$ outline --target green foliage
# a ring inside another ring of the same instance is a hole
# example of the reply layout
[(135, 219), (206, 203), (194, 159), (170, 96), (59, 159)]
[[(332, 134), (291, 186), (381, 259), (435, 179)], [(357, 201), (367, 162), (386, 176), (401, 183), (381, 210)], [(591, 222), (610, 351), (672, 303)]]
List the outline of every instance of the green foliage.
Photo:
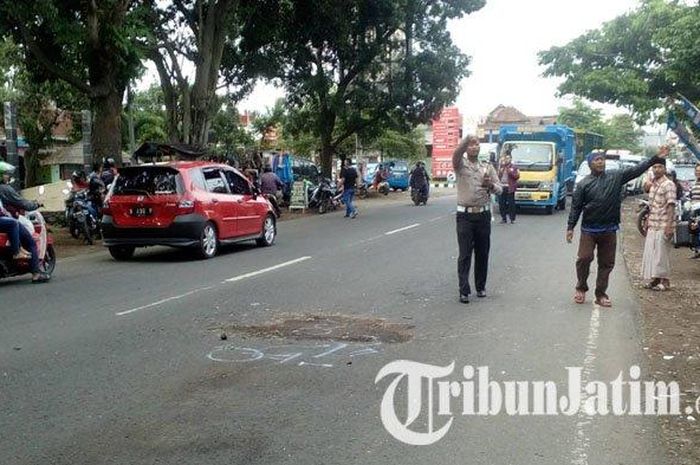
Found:
[(238, 153), (243, 149), (253, 147), (254, 141), (251, 135), (247, 133), (240, 123), (240, 115), (234, 106), (230, 103), (224, 105), (213, 118), (210, 142), (214, 144), (219, 154), (230, 157)]
[(679, 92), (694, 101), (700, 100), (700, 9), (679, 1), (643, 0), (638, 9), (603, 24), (599, 29), (588, 32), (563, 46), (556, 46), (539, 53), (540, 63), (546, 66), (545, 76), (559, 76), (565, 79), (559, 87), (559, 94), (573, 94), (595, 101), (609, 103), (629, 108), (633, 112), (638, 122), (647, 121), (654, 111), (660, 108), (665, 98)]
[(424, 136), (423, 132), (417, 129), (404, 133), (389, 129), (383, 132), (371, 145), (372, 148), (381, 152), (383, 157), (389, 159), (406, 159), (412, 161), (423, 160), (426, 155)]
[(627, 114), (614, 115), (607, 120), (604, 119), (602, 111), (594, 108), (577, 98), (572, 108), (560, 108), (557, 122), (579, 130), (596, 133), (603, 136), (604, 143), (602, 148), (609, 149), (626, 149), (638, 153), (642, 150), (639, 140), (644, 133), (636, 124), (633, 117)]
[(98, 157), (103, 155), (116, 156), (120, 155), (120, 105), (124, 90), (129, 80), (136, 76), (141, 70), (140, 51), (138, 42), (144, 31), (143, 14), (145, 3), (134, 0), (106, 0), (87, 2), (76, 0), (34, 0), (19, 2), (0, 2), (0, 37), (11, 37), (18, 44), (21, 58), (32, 83), (38, 85), (70, 85), (75, 93), (80, 93), (89, 99), (94, 114), (93, 147)]
[(366, 139), (376, 138), (385, 129), (405, 131), (419, 123), (427, 122), (442, 108), (454, 101), (458, 94), (460, 80), (468, 75), (468, 59), (452, 42), (446, 26), (448, 19), (460, 17), (484, 6), (484, 0), (439, 1), (403, 0), (354, 1), (339, 2), (324, 0), (297, 2), (268, 0), (261, 2), (260, 14), (273, 14), (280, 19), (277, 29), (263, 32), (257, 39), (257, 46), (266, 52), (269, 59), (282, 62), (276, 74), (286, 89), (290, 106), (298, 111), (295, 124), (298, 132), (314, 134), (320, 139), (321, 161), (323, 172), (329, 174), (333, 155), (345, 141), (356, 133)]
[[(40, 153), (54, 144), (52, 133), (59, 121), (60, 117), (71, 118), (71, 114), (76, 115), (72, 117), (74, 130), (79, 130), (80, 115), (79, 110), (87, 106), (87, 102), (83, 95), (63, 81), (36, 81), (25, 65), (20, 48), (7, 36), (0, 44), (0, 104), (9, 101), (15, 102), (17, 109), (18, 124), (29, 147), (24, 156), (25, 168), (25, 186), (32, 187), (36, 180)], [(75, 134), (70, 134), (69, 143), (73, 143)]]

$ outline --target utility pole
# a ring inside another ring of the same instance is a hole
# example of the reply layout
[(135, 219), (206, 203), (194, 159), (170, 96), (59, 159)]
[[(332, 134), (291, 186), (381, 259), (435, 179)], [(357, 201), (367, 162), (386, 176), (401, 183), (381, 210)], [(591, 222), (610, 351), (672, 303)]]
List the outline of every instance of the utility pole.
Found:
[(17, 175), (13, 183), (13, 187), (17, 189), (20, 187), (21, 182), (18, 178), (21, 171), (19, 164), (19, 157), (17, 145), (17, 110), (16, 105), (12, 102), (4, 102), (4, 123), (6, 139), (6, 144), (7, 162), (12, 165), (17, 169)]

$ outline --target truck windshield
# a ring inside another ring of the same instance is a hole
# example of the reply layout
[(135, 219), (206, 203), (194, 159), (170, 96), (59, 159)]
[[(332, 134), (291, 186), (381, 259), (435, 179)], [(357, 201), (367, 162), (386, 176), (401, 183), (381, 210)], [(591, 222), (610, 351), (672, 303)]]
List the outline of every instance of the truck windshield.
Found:
[(552, 168), (553, 152), (553, 147), (549, 144), (541, 144), (535, 143), (521, 142), (519, 143), (508, 143), (504, 144), (502, 153), (505, 153), (509, 148), (511, 152), (513, 163), (521, 169), (533, 171), (548, 171)]

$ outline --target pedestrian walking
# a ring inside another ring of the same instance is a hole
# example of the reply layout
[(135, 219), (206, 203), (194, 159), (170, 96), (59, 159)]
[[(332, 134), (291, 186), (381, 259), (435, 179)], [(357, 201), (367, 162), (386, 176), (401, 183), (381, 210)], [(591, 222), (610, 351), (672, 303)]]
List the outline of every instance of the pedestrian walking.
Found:
[(642, 261), (642, 278), (648, 282), (643, 286), (648, 289), (663, 291), (670, 289), (670, 255), (671, 241), (675, 230), (677, 191), (675, 183), (667, 177), (665, 160), (657, 160), (652, 167), (653, 178), (649, 187), (649, 215), (647, 221), (647, 230)]
[(646, 172), (649, 167), (658, 162), (665, 163), (665, 157), (669, 154), (666, 146), (656, 157), (624, 170), (606, 171), (604, 153), (597, 151), (592, 152), (586, 157), (592, 172), (578, 184), (574, 193), (566, 234), (566, 242), (571, 243), (573, 239), (574, 229), (582, 215), (581, 233), (576, 264), (577, 283), (575, 289), (574, 301), (579, 304), (585, 303), (585, 294), (589, 289), (587, 283), (590, 271), (590, 266), (597, 248), (597, 260), (598, 268), (595, 292), (595, 303), (604, 307), (611, 307), (612, 303), (607, 293), (609, 276), (615, 265), (617, 234), (619, 227), (623, 185)]
[(499, 197), (499, 208), (502, 220), (501, 223), (506, 225), (509, 216), (511, 225), (515, 223), (516, 215), (515, 193), (517, 189), (517, 182), (520, 177), (519, 169), (512, 163), (511, 149), (508, 148), (501, 160), (498, 171), (498, 177), (503, 187), (503, 191)]
[(351, 166), (351, 161), (348, 159), (345, 160), (345, 166), (341, 173), (341, 177), (343, 189), (342, 200), (346, 207), (346, 212), (345, 217), (356, 218), (358, 214), (358, 210), (354, 207), (353, 202), (358, 175), (357, 170)]
[(478, 159), (480, 148), (478, 139), (471, 134), (460, 142), (452, 157), (453, 167), (457, 180), (457, 207), (456, 222), (459, 253), (458, 261), (459, 299), (461, 303), (468, 303), (471, 292), (469, 277), (472, 255), (474, 255), (474, 278), (477, 297), (486, 297), (485, 285), (487, 281), (491, 226), (491, 194), (499, 194), (503, 191), (493, 164)]

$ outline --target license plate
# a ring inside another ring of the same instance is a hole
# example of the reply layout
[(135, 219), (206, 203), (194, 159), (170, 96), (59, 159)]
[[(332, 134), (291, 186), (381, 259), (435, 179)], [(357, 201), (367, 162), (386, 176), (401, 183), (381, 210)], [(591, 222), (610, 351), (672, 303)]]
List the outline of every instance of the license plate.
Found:
[(529, 200), (531, 197), (529, 193), (516, 193), (516, 199), (523, 200)]
[(130, 214), (131, 216), (140, 217), (151, 216), (152, 214), (152, 208), (148, 207), (135, 207), (130, 210)]

